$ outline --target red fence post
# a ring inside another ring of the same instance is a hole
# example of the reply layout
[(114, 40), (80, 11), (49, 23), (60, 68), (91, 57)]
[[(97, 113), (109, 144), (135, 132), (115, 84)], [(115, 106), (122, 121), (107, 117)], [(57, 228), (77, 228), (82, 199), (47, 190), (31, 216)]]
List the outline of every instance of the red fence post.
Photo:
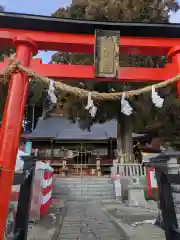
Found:
[[(4, 235), (6, 220), (11, 194), (11, 190), (14, 173), (15, 166), (16, 162), (16, 157), (19, 145), (19, 141), (22, 127), (22, 122), (24, 115), (24, 110), (25, 108), (28, 89), (28, 85), (29, 81), (26, 73), (22, 73), (18, 71), (13, 73), (10, 79), (9, 86), (8, 95), (3, 116), (1, 132), (0, 151), (0, 163), (1, 167), (0, 178), (0, 240), (4, 240)], [(21, 65), (25, 66), (29, 66), (32, 56), (36, 51), (36, 47), (35, 43), (25, 36), (19, 36), (14, 39), (14, 44), (16, 47), (16, 58), (20, 61)]]

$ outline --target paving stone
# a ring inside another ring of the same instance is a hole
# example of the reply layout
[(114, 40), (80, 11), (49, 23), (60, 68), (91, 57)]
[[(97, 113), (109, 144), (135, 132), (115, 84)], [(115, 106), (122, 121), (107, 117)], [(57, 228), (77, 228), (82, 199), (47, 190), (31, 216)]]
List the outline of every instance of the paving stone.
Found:
[(64, 218), (63, 224), (62, 224), (58, 240), (66, 240), (70, 239), (83, 240), (120, 240), (120, 234), (117, 230), (112, 223), (109, 222), (109, 220), (106, 215), (102, 210), (101, 207), (98, 203), (86, 202), (69, 202), (67, 208), (66, 216)]
[[(121, 204), (115, 206), (111, 205), (105, 207), (104, 209), (108, 214), (112, 221), (116, 222), (117, 225), (124, 230), (124, 231), (130, 240), (145, 240), (143, 239), (150, 240), (165, 240), (165, 236), (164, 231), (160, 228), (150, 223), (146, 223), (145, 219), (146, 220), (155, 219), (157, 215), (157, 210), (152, 210), (140, 208), (135, 208), (125, 206)], [(116, 214), (118, 211), (118, 215)]]

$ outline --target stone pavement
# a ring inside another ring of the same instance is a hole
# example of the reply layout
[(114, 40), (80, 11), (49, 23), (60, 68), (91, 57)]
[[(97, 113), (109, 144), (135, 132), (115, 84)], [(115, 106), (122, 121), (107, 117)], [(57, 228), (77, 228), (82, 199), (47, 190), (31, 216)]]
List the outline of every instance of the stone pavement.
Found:
[(67, 202), (67, 209), (59, 234), (58, 240), (118, 240), (125, 240), (124, 235), (116, 227), (109, 219), (107, 215), (102, 211), (101, 207), (98, 203), (84, 202)]
[(27, 240), (50, 240), (54, 239), (56, 240), (56, 237), (58, 234), (59, 227), (62, 221), (64, 214), (64, 202), (59, 200), (55, 200), (57, 201), (53, 201), (48, 213), (43, 217), (41, 219), (39, 223), (37, 224), (29, 224)]
[(153, 220), (157, 217), (157, 209), (151, 210), (153, 209), (146, 209), (135, 207), (126, 206), (122, 204), (108, 204), (103, 207), (104, 210), (111, 220), (119, 226), (126, 236), (126, 240), (145, 240), (143, 239), (150, 240), (165, 240), (165, 238), (164, 231), (158, 227), (152, 224)]
[[(41, 219), (40, 224), (29, 227), (28, 240), (118, 240), (165, 240), (164, 231), (147, 221), (143, 222), (145, 220), (154, 220), (157, 215), (157, 210), (137, 208), (138, 207), (131, 207), (118, 203), (106, 203), (102, 204), (93, 202), (68, 202), (65, 204), (58, 200), (56, 204), (53, 204), (48, 215)], [(65, 211), (61, 212), (63, 208)]]
[[(59, 194), (59, 185), (54, 183), (54, 191), (56, 198), (56, 204), (53, 203), (48, 215), (42, 218), (40, 222), (37, 226), (31, 225), (29, 229), (28, 240), (118, 240), (163, 240), (165, 239), (163, 230), (151, 224), (141, 222), (147, 220), (152, 220), (156, 218), (157, 214), (157, 209), (152, 210), (126, 206), (120, 203), (112, 203), (112, 201), (104, 201), (103, 203), (79, 201), (81, 202), (70, 201), (65, 203), (65, 207)], [(140, 222), (140, 224), (134, 224)]]

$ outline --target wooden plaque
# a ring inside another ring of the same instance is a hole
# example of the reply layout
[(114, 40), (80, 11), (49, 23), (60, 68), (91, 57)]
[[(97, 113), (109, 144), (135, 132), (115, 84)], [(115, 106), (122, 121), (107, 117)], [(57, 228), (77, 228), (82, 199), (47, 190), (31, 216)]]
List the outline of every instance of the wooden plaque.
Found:
[(94, 56), (95, 74), (96, 77), (98, 77), (117, 78), (118, 74), (119, 66), (119, 53), (120, 37), (120, 33), (121, 32), (117, 31), (96, 30), (95, 35), (95, 52)]

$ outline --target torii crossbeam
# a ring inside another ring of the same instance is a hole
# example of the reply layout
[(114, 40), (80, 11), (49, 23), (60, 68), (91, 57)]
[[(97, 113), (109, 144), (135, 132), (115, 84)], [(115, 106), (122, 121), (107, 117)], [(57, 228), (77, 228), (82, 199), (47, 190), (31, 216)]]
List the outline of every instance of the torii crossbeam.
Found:
[[(22, 65), (30, 68), (39, 75), (46, 76), (54, 79), (69, 80), (77, 79), (81, 80), (104, 81), (134, 81), (138, 82), (153, 81), (164, 81), (176, 75), (180, 72), (180, 25), (176, 24), (159, 24), (125, 23), (100, 22), (63, 19), (48, 17), (8, 13), (0, 13), (0, 50), (4, 50), (7, 48), (16, 48), (16, 57)], [(94, 74), (94, 66), (70, 65), (42, 64), (40, 59), (32, 59), (32, 57), (39, 50), (52, 50), (65, 52), (94, 53), (95, 33), (97, 29), (113, 31), (120, 31), (120, 52), (138, 55), (161, 56), (166, 56), (170, 59), (170, 63), (166, 64), (164, 68), (143, 68), (127, 67), (120, 68), (117, 78), (97, 78)], [(3, 117), (1, 132), (0, 149), (0, 166), (1, 170), (0, 175), (0, 240), (4, 239), (4, 231), (11, 191), (12, 182), (20, 136), (22, 123), (28, 88), (28, 78), (26, 74), (18, 72), (12, 74), (9, 84), (9, 90)], [(9, 60), (5, 58), (5, 61), (0, 63), (0, 75), (3, 75), (3, 71), (9, 65)], [(180, 81), (177, 85), (178, 94), (180, 97)]]

